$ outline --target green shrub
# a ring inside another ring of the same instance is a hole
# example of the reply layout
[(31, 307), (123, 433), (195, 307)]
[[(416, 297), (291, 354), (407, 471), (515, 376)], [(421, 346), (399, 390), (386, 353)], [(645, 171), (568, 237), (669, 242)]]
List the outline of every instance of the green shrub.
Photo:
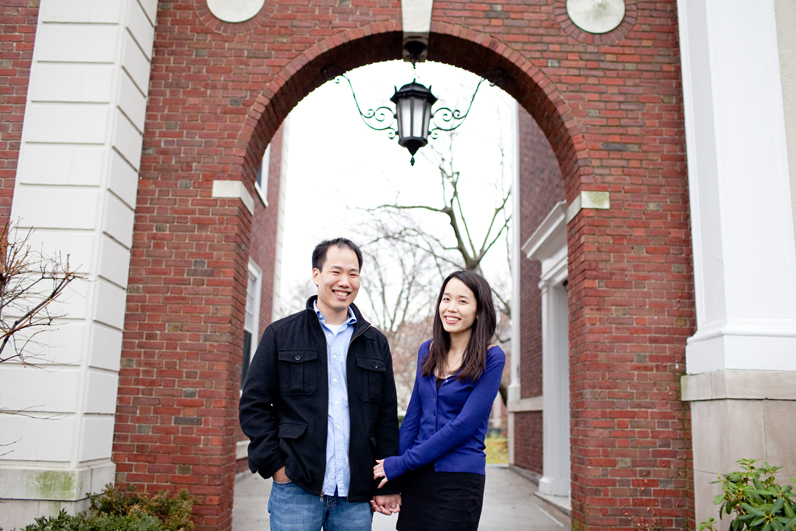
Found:
[[(715, 496), (713, 501), (715, 505), (719, 505), (719, 519), (725, 514), (730, 515), (734, 513), (737, 515), (731, 523), (730, 531), (792, 531), (796, 530), (796, 506), (793, 498), (793, 485), (782, 487), (776, 483), (774, 475), (781, 467), (773, 467), (766, 463), (760, 467), (754, 467), (755, 460), (739, 460), (742, 470), (723, 475), (715, 483), (720, 483), (725, 494)], [(699, 531), (714, 530), (715, 519), (711, 518), (706, 522), (702, 522), (698, 527)], [(795, 483), (796, 479), (790, 478)]]
[(112, 485), (107, 485), (102, 493), (90, 495), (90, 508), (73, 516), (68, 514), (62, 509), (57, 516), (36, 518), (35, 523), (25, 527), (23, 531), (193, 531), (195, 526), (191, 518), (191, 510), (195, 500), (184, 490), (174, 497), (170, 497), (163, 491), (151, 497), (136, 492), (132, 486), (128, 486), (129, 491), (123, 492)]

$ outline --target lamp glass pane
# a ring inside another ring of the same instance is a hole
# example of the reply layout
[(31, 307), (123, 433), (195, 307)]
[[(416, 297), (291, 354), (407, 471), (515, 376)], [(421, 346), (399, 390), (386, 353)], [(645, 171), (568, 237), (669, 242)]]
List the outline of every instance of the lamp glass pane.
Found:
[(402, 120), (399, 124), (399, 137), (404, 138), (412, 135), (411, 127), (412, 128), (412, 98), (405, 98), (400, 101), (399, 114)]

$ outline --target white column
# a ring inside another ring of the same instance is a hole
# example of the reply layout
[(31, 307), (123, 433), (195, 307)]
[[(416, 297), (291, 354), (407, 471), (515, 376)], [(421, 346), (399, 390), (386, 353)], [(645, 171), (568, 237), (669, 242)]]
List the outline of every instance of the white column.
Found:
[(569, 496), (571, 480), (570, 451), (569, 437), (570, 433), (569, 386), (568, 300), (566, 290), (561, 283), (567, 276), (566, 266), (554, 276), (539, 283), (542, 295), (543, 337), (543, 393), (544, 399), (543, 422), (543, 476), (539, 482), (539, 493), (553, 496)]
[(35, 230), (30, 241), (46, 255), (70, 255), (70, 263), (88, 278), (74, 283), (55, 311), (66, 316), (57, 329), (39, 336), (42, 344), (28, 352), (41, 355), (43, 370), (5, 363), (0, 368), (3, 384), (0, 406), (11, 409), (28, 408), (25, 415), (0, 415), (0, 443), (16, 441), (0, 459), (0, 492), (5, 500), (0, 518), (1, 528), (23, 527), (39, 515), (65, 507), (70, 510), (83, 508), (86, 491), (96, 492), (115, 479), (111, 453), (130, 254), (157, 4), (156, 0), (41, 0), (11, 217), (22, 228)]
[(791, 202), (774, 0), (678, 0), (683, 78), (696, 293), (697, 331), (686, 346), (687, 372), (691, 374), (727, 369), (796, 370), (796, 253), (794, 241), (793, 209)]

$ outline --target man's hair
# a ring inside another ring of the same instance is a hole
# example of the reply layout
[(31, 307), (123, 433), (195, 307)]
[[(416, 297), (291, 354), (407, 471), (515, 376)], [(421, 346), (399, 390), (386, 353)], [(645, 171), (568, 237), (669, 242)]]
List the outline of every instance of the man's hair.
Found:
[(360, 271), (362, 268), (363, 256), (360, 248), (349, 239), (342, 237), (323, 241), (316, 246), (312, 254), (312, 268), (321, 271), (326, 260), (328, 249), (333, 246), (341, 248), (347, 248), (353, 251), (356, 255)]

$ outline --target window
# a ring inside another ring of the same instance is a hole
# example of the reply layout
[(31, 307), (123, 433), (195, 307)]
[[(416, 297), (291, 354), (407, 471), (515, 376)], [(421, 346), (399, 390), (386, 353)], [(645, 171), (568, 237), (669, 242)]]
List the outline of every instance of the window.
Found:
[(255, 352), (258, 338), (260, 295), (261, 287), (261, 270), (251, 259), (249, 266), (244, 325), (244, 341), (242, 357), (242, 373), (241, 388), (245, 382), (251, 359)]
[(270, 165), (271, 145), (269, 144), (263, 156), (256, 180), (255, 189), (257, 190), (258, 194), (266, 207), (268, 206), (267, 194), (269, 174)]

